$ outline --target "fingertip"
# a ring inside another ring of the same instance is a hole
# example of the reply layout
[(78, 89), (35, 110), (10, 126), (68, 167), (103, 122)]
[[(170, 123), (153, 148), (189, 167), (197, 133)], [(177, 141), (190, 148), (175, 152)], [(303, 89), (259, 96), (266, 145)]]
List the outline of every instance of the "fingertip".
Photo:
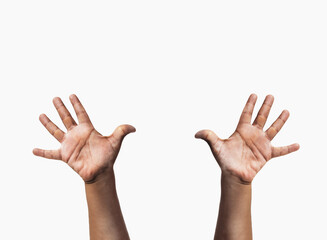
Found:
[(294, 144), (295, 150), (296, 151), (300, 149), (300, 144), (296, 143)]
[(196, 138), (198, 138), (198, 133), (200, 132), (196, 132), (194, 136)]
[(69, 97), (69, 98), (71, 101), (76, 98), (77, 98), (76, 94), (71, 94)]
[(130, 125), (128, 125), (130, 129), (130, 133), (136, 132), (136, 128), (134, 126)]
[(60, 101), (62, 100), (58, 97), (54, 97), (52, 101), (54, 104), (59, 101)]
[(265, 102), (269, 105), (271, 106), (274, 102), (274, 96), (270, 94), (268, 94), (265, 99)]
[(194, 136), (194, 137), (198, 139), (202, 138), (203, 134), (203, 132), (206, 130), (201, 130), (197, 132)]
[(43, 113), (39, 115), (39, 120), (42, 121), (42, 119), (46, 118), (46, 115)]
[(120, 130), (123, 136), (125, 136), (136, 131), (135, 127), (131, 125), (127, 124), (123, 124), (123, 125), (118, 126), (116, 130), (114, 131), (119, 130)]
[(288, 110), (284, 109), (282, 112), (283, 117), (281, 118), (286, 122), (287, 121), (290, 115), (290, 112)]
[(286, 108), (285, 110), (284, 108), (283, 113), (288, 115), (289, 117), (290, 113)]
[(254, 93), (250, 94), (250, 97), (248, 97), (254, 100), (258, 99), (257, 98), (257, 95)]
[(253, 105), (255, 105), (257, 100), (257, 95), (254, 93), (252, 93), (249, 97), (247, 101), (247, 104), (249, 104), (249, 103)]
[(295, 144), (290, 144), (292, 145), (288, 146), (289, 152), (290, 153), (298, 151), (300, 149), (300, 145), (297, 143), (293, 143)]
[(267, 98), (274, 99), (274, 96), (271, 94), (269, 94), (265, 97)]
[(198, 138), (203, 140), (207, 142), (211, 147), (222, 142), (220, 138), (211, 130), (207, 129), (199, 131), (195, 134), (195, 138)]
[(32, 151), (32, 152), (35, 156), (39, 156), (36, 154), (40, 151), (39, 150), (38, 148), (34, 148)]

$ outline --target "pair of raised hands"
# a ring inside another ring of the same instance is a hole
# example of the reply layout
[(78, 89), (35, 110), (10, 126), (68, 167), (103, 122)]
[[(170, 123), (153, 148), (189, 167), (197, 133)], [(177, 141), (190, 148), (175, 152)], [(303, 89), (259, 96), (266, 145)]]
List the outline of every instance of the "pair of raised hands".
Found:
[[(122, 125), (116, 128), (114, 132), (109, 136), (102, 136), (94, 127), (91, 122), (87, 113), (76, 95), (71, 95), (70, 100), (77, 115), (78, 125), (75, 121), (63, 103), (61, 99), (57, 97), (53, 99), (53, 103), (59, 114), (67, 130), (66, 133), (60, 129), (44, 114), (40, 115), (40, 121), (51, 134), (61, 143), (61, 147), (56, 150), (45, 150), (36, 148), (32, 151), (35, 155), (51, 159), (61, 160), (67, 163), (73, 170), (79, 174), (86, 183), (91, 183), (96, 181), (112, 169), (116, 158), (118, 154), (123, 140), (126, 135), (136, 130), (132, 125)], [(251, 125), (251, 120), (257, 96), (253, 93), (249, 98), (245, 106), (236, 129), (234, 133), (227, 139), (221, 139), (213, 132), (209, 130), (203, 130), (196, 133), (195, 137), (203, 139), (208, 142), (209, 146), (223, 173), (232, 175), (238, 179), (241, 183), (251, 183), (253, 179), (263, 166), (272, 158), (288, 154), (299, 149), (299, 145), (295, 144), (281, 147), (275, 147), (270, 144), (273, 139), (281, 129), (289, 117), (289, 113), (286, 109), (281, 113), (277, 120), (265, 131), (263, 129), (267, 119), (274, 100), (273, 96), (269, 95), (265, 98), (264, 102), (259, 111), (257, 116)]]

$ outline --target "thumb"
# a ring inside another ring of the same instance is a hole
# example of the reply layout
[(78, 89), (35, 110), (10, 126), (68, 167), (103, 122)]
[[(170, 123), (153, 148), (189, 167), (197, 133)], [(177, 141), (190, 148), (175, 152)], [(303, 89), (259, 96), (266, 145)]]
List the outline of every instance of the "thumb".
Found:
[(222, 143), (222, 141), (213, 131), (209, 130), (200, 130), (202, 131), (198, 131), (195, 135), (195, 138), (203, 139), (204, 140), (208, 143), (210, 147), (213, 147), (218, 144)]
[(112, 135), (114, 139), (117, 143), (121, 143), (123, 141), (124, 137), (130, 133), (135, 132), (136, 130), (133, 126), (126, 124), (125, 124), (117, 127), (114, 131)]

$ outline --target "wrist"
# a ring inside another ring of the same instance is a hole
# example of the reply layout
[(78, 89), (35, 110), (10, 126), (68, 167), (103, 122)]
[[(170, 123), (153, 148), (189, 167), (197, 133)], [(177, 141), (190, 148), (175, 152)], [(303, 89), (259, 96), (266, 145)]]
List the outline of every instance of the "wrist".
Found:
[(106, 167), (108, 168), (104, 169), (97, 174), (91, 179), (93, 180), (85, 181), (86, 186), (87, 185), (93, 185), (100, 182), (111, 181), (109, 180), (114, 178), (114, 173), (113, 166), (109, 167)]
[(251, 186), (252, 182), (242, 180), (241, 178), (237, 176), (230, 172), (222, 170), (221, 175), (221, 180), (222, 184), (225, 183), (237, 185), (244, 186)]
[(221, 176), (221, 197), (223, 197), (228, 199), (232, 199), (237, 200), (233, 198), (241, 198), (247, 196), (251, 196), (252, 188), (252, 187), (251, 183), (243, 182), (239, 177), (232, 175), (228, 173), (227, 174), (223, 172)]

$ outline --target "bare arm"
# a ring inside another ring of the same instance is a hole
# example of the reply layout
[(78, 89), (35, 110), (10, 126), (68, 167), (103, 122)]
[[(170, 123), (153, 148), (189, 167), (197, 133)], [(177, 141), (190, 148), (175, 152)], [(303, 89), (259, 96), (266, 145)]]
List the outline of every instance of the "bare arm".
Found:
[(216, 228), (215, 237), (214, 239), (220, 240), (221, 239), (231, 240), (235, 239), (242, 240), (252, 239), (251, 214), (251, 184), (245, 184), (240, 182), (235, 177), (230, 175), (222, 174), (221, 179), (221, 195), (218, 220)]
[(118, 197), (116, 191), (114, 171), (111, 169), (103, 175), (103, 177), (92, 183), (86, 183), (85, 186), (88, 205), (89, 213), (90, 235), (91, 240), (101, 239), (119, 239), (124, 240), (129, 238), (119, 203)]
[(288, 154), (299, 149), (299, 145), (295, 144), (281, 147), (274, 147), (270, 144), (272, 140), (280, 130), (289, 116), (289, 112), (284, 110), (275, 122), (265, 132), (263, 129), (270, 111), (274, 98), (270, 95), (267, 96), (253, 124), (251, 124), (252, 113), (257, 99), (256, 95), (252, 94), (249, 98), (245, 106), (236, 129), (234, 133), (227, 139), (221, 139), (213, 132), (209, 130), (202, 130), (197, 133), (196, 137), (207, 141), (217, 162), (222, 170), (221, 181), (221, 198), (218, 218), (215, 236), (215, 240), (248, 240), (252, 239), (251, 210), (251, 184), (253, 179), (263, 166), (272, 158)]
[(56, 150), (45, 150), (36, 148), (32, 151), (35, 155), (46, 158), (61, 160), (65, 162), (76, 172), (81, 176), (85, 183), (86, 192), (89, 212), (90, 234), (92, 240), (103, 239), (120, 240), (129, 238), (121, 211), (116, 191), (114, 171), (113, 166), (120, 149), (122, 141), (127, 134), (135, 131), (135, 128), (129, 125), (121, 125), (109, 136), (103, 136), (95, 130), (85, 110), (76, 95), (71, 95), (70, 100), (73, 106), (77, 116), (79, 124), (77, 124), (63, 103), (60, 98), (54, 98), (53, 102), (67, 130), (66, 134), (60, 129), (44, 114), (40, 115), (40, 121), (53, 136), (61, 143), (61, 147)]

